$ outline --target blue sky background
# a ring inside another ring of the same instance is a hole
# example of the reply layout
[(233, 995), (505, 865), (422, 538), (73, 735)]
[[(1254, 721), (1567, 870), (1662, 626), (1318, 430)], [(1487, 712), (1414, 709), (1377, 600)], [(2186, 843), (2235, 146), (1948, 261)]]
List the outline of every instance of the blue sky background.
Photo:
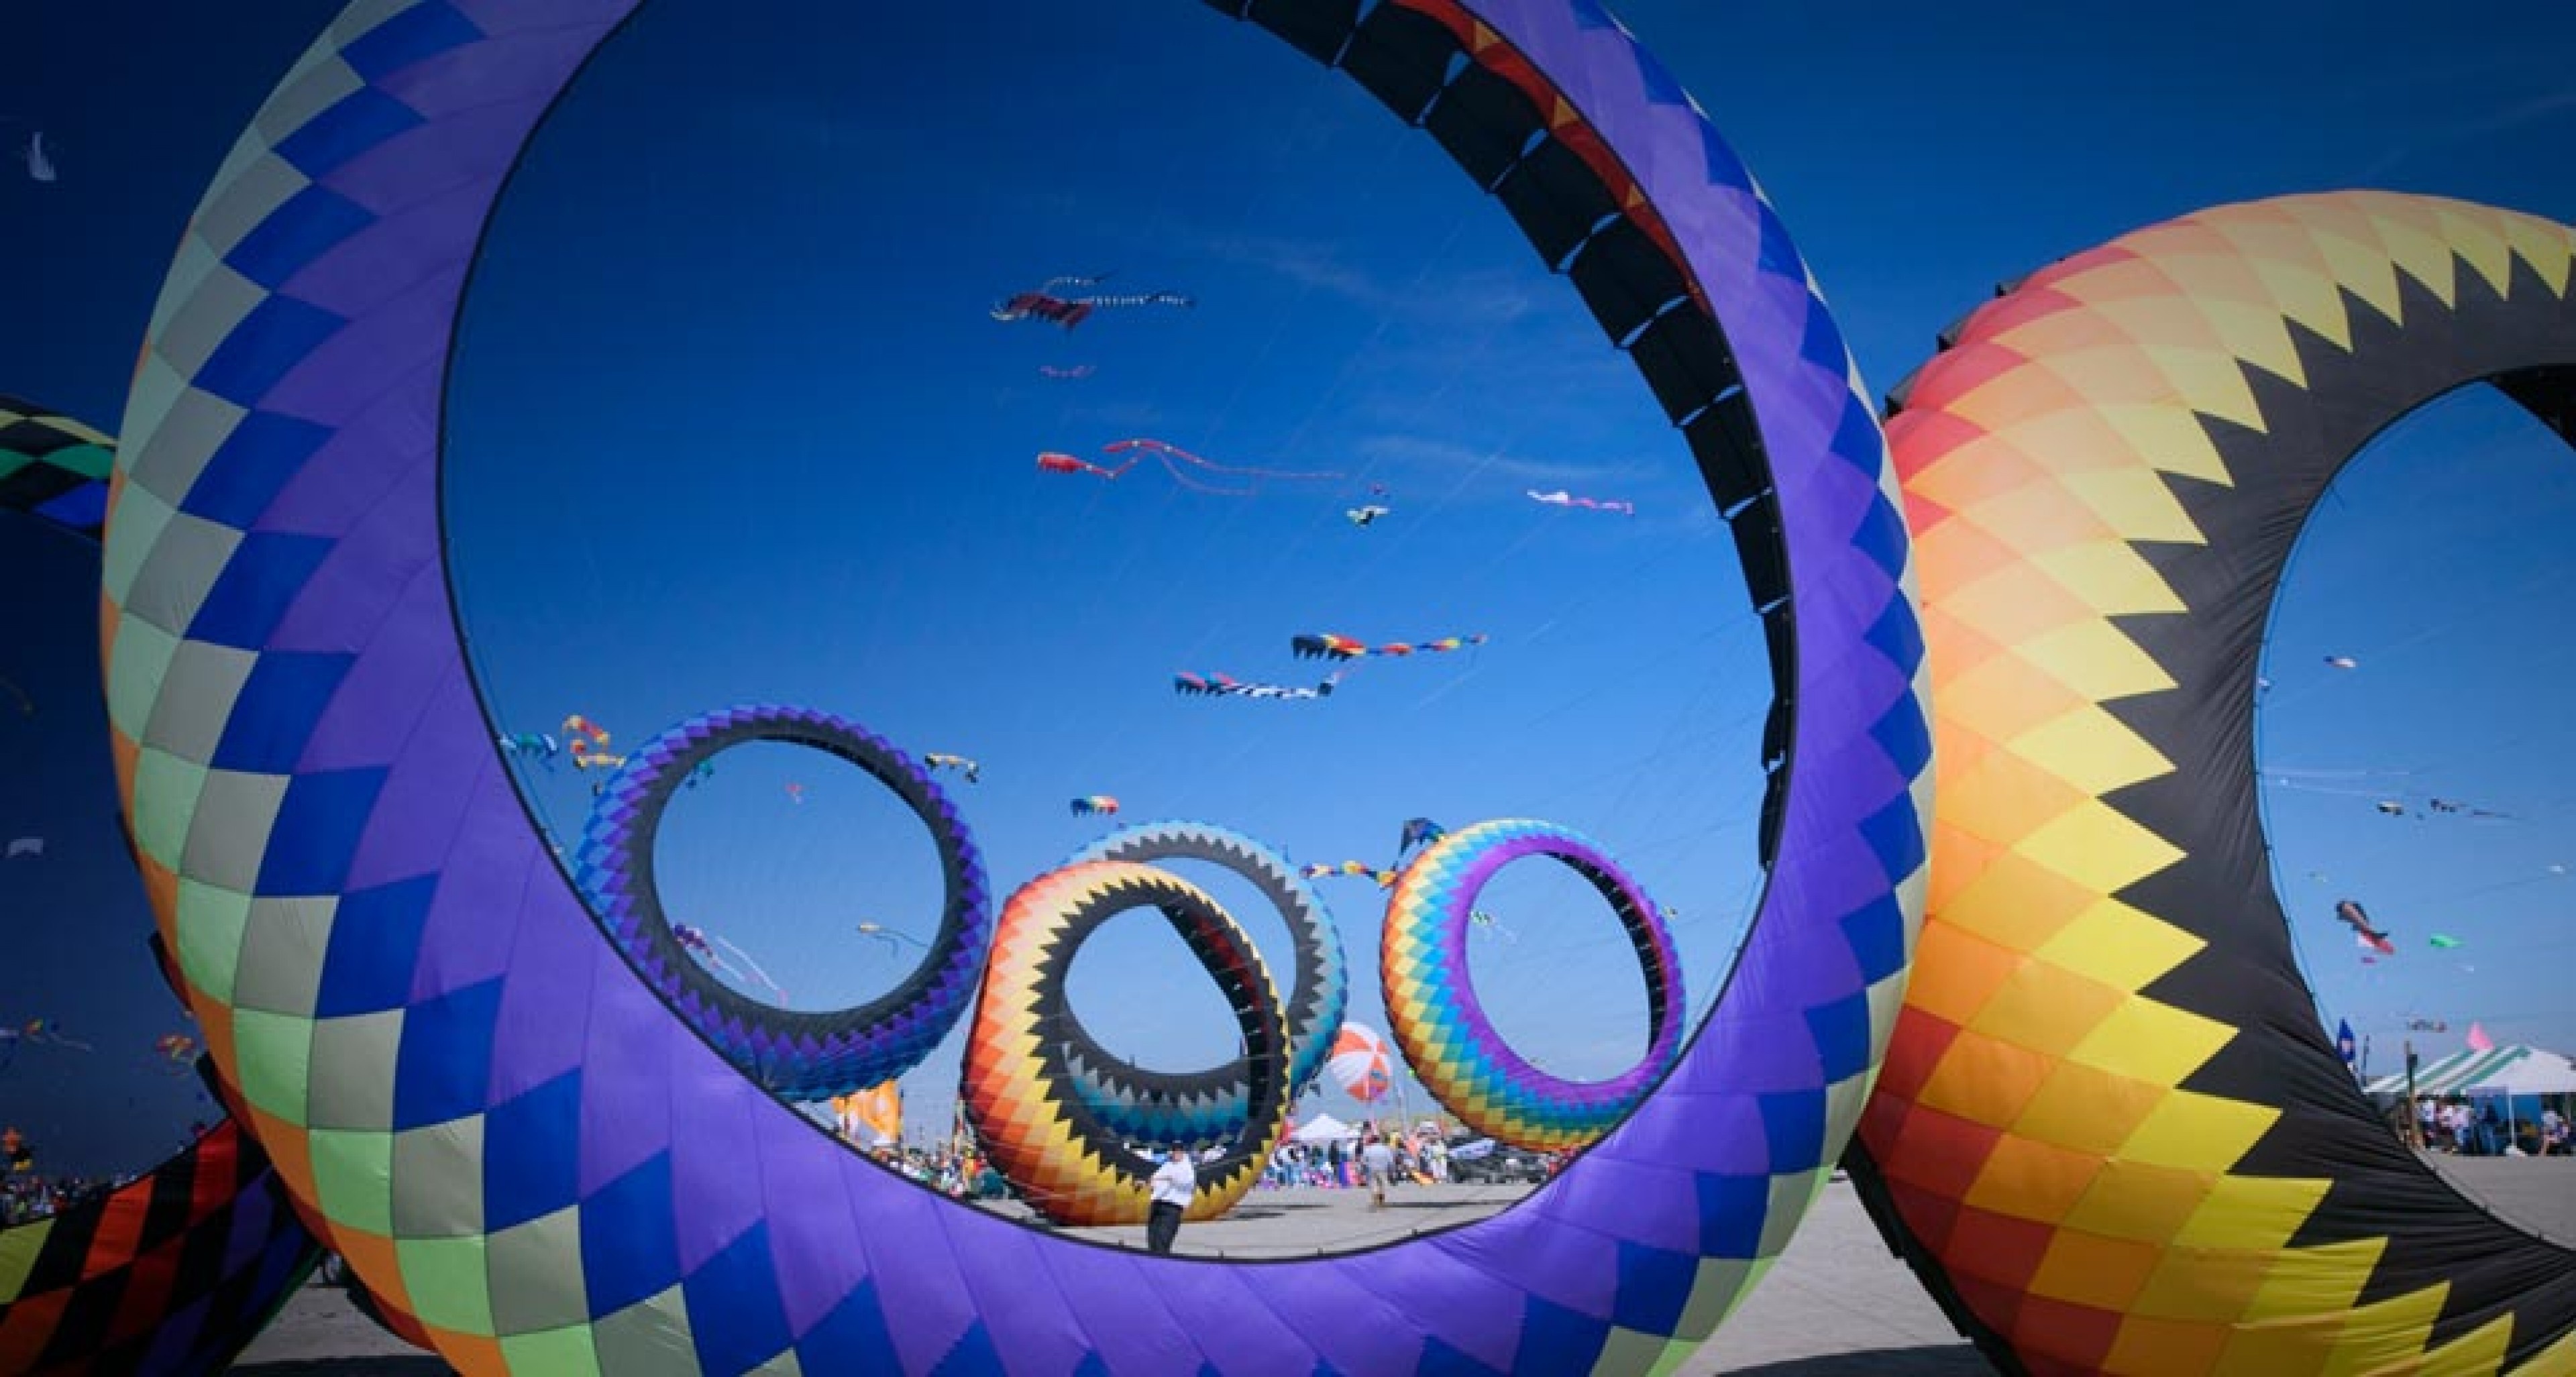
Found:
[[(1594, 834), (1675, 908), (1695, 1012), (1714, 994), (1753, 894), (1754, 737), (1767, 684), (1730, 555), (1678, 443), (1580, 307), (1428, 140), (1281, 44), (1193, 5), (774, 6), (757, 32), (699, 0), (663, 0), (599, 62), (541, 135), (498, 220), (467, 314), (448, 455), (455, 574), (501, 730), (543, 730), (579, 710), (633, 742), (694, 711), (762, 698), (834, 708), (910, 747), (978, 757), (984, 782), (956, 788), (1004, 893), (1104, 828), (1066, 813), (1074, 794), (1117, 794), (1131, 818), (1198, 817), (1265, 836), (1302, 860), (1387, 860), (1404, 817), (1545, 816)], [(1780, 204), (1876, 387), (1894, 382), (1994, 282), (2138, 225), (2227, 199), (2361, 184), (2440, 192), (2576, 220), (2576, 98), (2548, 8), (2429, 27), (2396, 5), (2175, 9), (2155, 29), (2112, 28), (2032, 5), (1821, 19), (1662, 0), (1619, 9), (1694, 91)], [(2555, 594), (2576, 484), (2564, 447), (2491, 396), (2466, 395), (2406, 425), (2350, 473), (2304, 539), (2276, 620), (2263, 740), (2281, 885), (2323, 1002), (2391, 1052), (2408, 1015), (2515, 1036), (2576, 1049), (2576, 1013), (2549, 977), (2576, 944), (2576, 801), (2562, 698), (2576, 617)], [(31, 71), (0, 109), (48, 132), (62, 180), (0, 179), (0, 219), (16, 252), (0, 384), (114, 427), (141, 327), (184, 219), (232, 135), (333, 5), (282, 2), (251, 10), (110, 3), (34, 16)], [(752, 952), (802, 1008), (863, 999), (900, 978), (899, 956), (855, 923), (928, 932), (936, 877), (918, 829), (855, 770), (776, 746), (736, 752), (674, 812), (659, 866), (676, 909)], [(42, 888), (25, 860), (0, 873), (0, 921), (95, 938), (0, 974), (0, 1019), (81, 989), (80, 1017), (147, 1051), (171, 1015), (131, 945), (148, 923), (114, 845), (50, 750), (0, 788), (0, 833), (52, 835)], [(1642, 993), (1610, 925), (1570, 881), (1522, 866), (1488, 896), (1514, 933), (1476, 948), (1475, 978), (1504, 1028), (1571, 1075), (1613, 1071), (1642, 1044)], [(1230, 1046), (1217, 997), (1170, 938), (1137, 917), (1106, 929), (1076, 966), (1076, 1004), (1111, 1046), (1178, 1068)], [(29, 1125), (63, 1158), (147, 1158), (190, 1113), (191, 1089), (151, 1070), (39, 1080), (37, 1048), (0, 1076), (0, 1118)], [(1299, 630), (1386, 640), (1488, 632), (1474, 654), (1361, 665), (1321, 704), (1175, 699), (1176, 669), (1310, 683), (1322, 670), (1286, 654)], [(1162, 437), (1220, 462), (1344, 473), (1228, 498), (1187, 491), (1148, 464), (1113, 484), (1033, 471), (1040, 448), (1083, 454), (1130, 434)], [(991, 300), (1057, 273), (1110, 270), (1108, 290), (1192, 292), (1197, 308), (1103, 313), (1073, 332), (986, 319)], [(86, 597), (65, 630), (5, 628), (0, 671), (60, 699), (95, 694)], [(1375, 1024), (1375, 890), (1335, 881), (1360, 1019)], [(2327, 910), (2349, 894), (2398, 931), (2402, 956), (2364, 968)], [(2380, 819), (2370, 803), (2410, 792), (2497, 807), (2515, 821)], [(588, 782), (561, 763), (528, 789), (562, 835), (578, 833)], [(1635, 500), (1635, 519), (1530, 504), (1532, 486)], [(954, 1046), (914, 1078), (916, 1117), (945, 1118)], [(1270, 952), (1285, 935), (1245, 892), (1210, 881)], [(0, 760), (28, 751), (30, 724), (0, 722)], [(1369, 499), (1395, 514), (1358, 531), (1339, 512)], [(43, 574), (8, 540), (10, 587)]]
[[(1682, 917), (1677, 936), (1704, 1005), (1752, 896), (1757, 735), (1769, 688), (1727, 535), (1648, 395), (1503, 219), (1348, 81), (1214, 16), (1059, 7), (999, 25), (836, 19), (747, 33), (713, 9), (648, 10), (545, 131), (496, 225), (471, 298), (451, 412), (451, 540), (488, 687), (513, 731), (548, 728), (573, 709), (633, 738), (703, 708), (748, 699), (830, 706), (910, 747), (976, 757), (983, 779), (959, 790), (999, 891), (1012, 890), (1112, 824), (1069, 814), (1075, 795), (1116, 795), (1127, 819), (1203, 819), (1266, 838), (1298, 861), (1391, 861), (1403, 820), (1542, 816), (1602, 838)], [(744, 948), (805, 1007), (855, 1004), (900, 978), (893, 951), (852, 933), (859, 920), (929, 936), (940, 898), (920, 831), (856, 771), (781, 747), (732, 761), (680, 811), (658, 865), (674, 910)], [(1569, 876), (1527, 866), (1485, 896), (1504, 926), (1475, 957), (1481, 993), (1543, 1063), (1579, 1077), (1614, 1075), (1644, 1049), (1644, 988), (1607, 913)], [(1155, 918), (1118, 919), (1076, 963), (1075, 1007), (1106, 1043), (1173, 1071), (1213, 1063), (1235, 1046), (1220, 997)], [(1180, 699), (1176, 670), (1312, 685), (1330, 669), (1290, 657), (1292, 634), (1331, 631), (1379, 642), (1486, 633), (1481, 649), (1351, 667), (1329, 701)], [(1075, 330), (989, 319), (990, 302), (1059, 273), (1116, 269), (1106, 291), (1186, 290), (1198, 305), (1105, 312)], [(1035, 471), (1039, 449), (1082, 453), (1137, 434), (1163, 438), (1226, 465), (1343, 474), (1332, 480), (1248, 480), (1184, 469), (1199, 491), (1148, 462), (1114, 482)], [(1374, 973), (1381, 896), (1365, 881), (1331, 885), (1357, 975), (1353, 1018), (1384, 1029)], [(706, 111), (668, 101), (672, 70), (770, 71), (764, 93)], [(562, 769), (533, 781), (563, 834), (587, 811), (587, 782)], [(1205, 875), (1271, 953), (1287, 935), (1248, 890)], [(1526, 492), (1564, 488), (1638, 504), (1635, 517), (1539, 505)], [(955, 1045), (908, 1082), (934, 1118), (953, 1086)], [(1043, 69), (1050, 130), (1033, 128), (1016, 103)], [(1374, 500), (1393, 513), (1362, 530), (1344, 512)], [(1087, 364), (1090, 378), (1051, 381), (1038, 370)]]

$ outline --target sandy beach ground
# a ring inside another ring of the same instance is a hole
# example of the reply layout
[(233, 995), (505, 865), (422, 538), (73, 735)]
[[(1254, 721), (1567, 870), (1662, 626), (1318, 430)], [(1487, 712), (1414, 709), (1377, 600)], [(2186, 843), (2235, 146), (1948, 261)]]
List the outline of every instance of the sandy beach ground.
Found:
[[(1778, 1264), (1733, 1318), (1677, 1371), (1687, 1377), (1731, 1372), (1780, 1377), (1978, 1377), (1991, 1371), (1879, 1238), (1847, 1182), (1830, 1185)], [(1185, 1251), (1235, 1258), (1310, 1252), (1320, 1240), (1384, 1243), (1402, 1235), (1490, 1214), (1523, 1194), (1522, 1187), (1411, 1188), (1399, 1193), (1385, 1212), (1369, 1212), (1362, 1191), (1259, 1192), (1230, 1220), (1183, 1229)], [(446, 1366), (394, 1339), (355, 1311), (336, 1289), (316, 1284), (299, 1293), (234, 1370), (273, 1377), (436, 1377)], [(2518, 1224), (2558, 1240), (2576, 1242), (2576, 1159), (2441, 1159), (2436, 1162), (2472, 1197)], [(1101, 1242), (1142, 1248), (1142, 1229), (1071, 1230)]]

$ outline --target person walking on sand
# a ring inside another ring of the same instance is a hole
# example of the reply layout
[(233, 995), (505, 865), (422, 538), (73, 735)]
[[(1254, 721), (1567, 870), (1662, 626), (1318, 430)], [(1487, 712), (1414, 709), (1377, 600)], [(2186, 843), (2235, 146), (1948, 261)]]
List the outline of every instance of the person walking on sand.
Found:
[(1372, 1194), (1371, 1210), (1376, 1211), (1385, 1209), (1387, 1187), (1393, 1174), (1394, 1154), (1383, 1138), (1371, 1135), (1361, 1155)]
[(1186, 1148), (1176, 1146), (1169, 1149), (1165, 1161), (1152, 1176), (1150, 1183), (1151, 1200), (1147, 1229), (1148, 1250), (1156, 1254), (1171, 1254), (1181, 1222), (1195, 1192), (1195, 1170)]

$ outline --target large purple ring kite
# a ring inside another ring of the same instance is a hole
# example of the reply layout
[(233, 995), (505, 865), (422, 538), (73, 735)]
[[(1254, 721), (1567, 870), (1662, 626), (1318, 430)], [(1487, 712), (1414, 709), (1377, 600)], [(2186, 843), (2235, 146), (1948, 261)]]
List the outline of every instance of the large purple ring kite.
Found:
[[(925, 765), (851, 721), (810, 708), (748, 704), (692, 717), (633, 751), (594, 804), (576, 855), (577, 880), (596, 906), (602, 927), (648, 981), (733, 1063), (763, 1085), (791, 1099), (812, 1100), (841, 1095), (894, 1078), (920, 1063), (960, 1019), (974, 998), (994, 918), (982, 862), (966, 826)], [(866, 1004), (829, 1012), (798, 1012), (772, 1007), (728, 987), (683, 948), (661, 896), (653, 857), (665, 808), (700, 766), (729, 748), (761, 741), (807, 746), (856, 765), (890, 789), (925, 825), (939, 857), (945, 900), (921, 961), (900, 985)]]
[[(1389, 903), (1381, 947), (1381, 982), (1393, 1034), (1413, 1071), (1442, 1105), (1479, 1133), (1507, 1143), (1546, 1151), (1583, 1146), (1613, 1126), (1664, 1074), (1678, 1053), (1687, 1005), (1679, 956), (1659, 910), (1630, 875), (1596, 845), (1570, 829), (1532, 820), (1484, 822), (1446, 834), (1423, 850), (1400, 874)], [(1477, 896), (1504, 866), (1535, 856), (1553, 858), (1581, 875), (1608, 904), (1636, 952), (1646, 980), (1648, 1048), (1634, 1067), (1607, 1081), (1577, 1082), (1554, 1076), (1524, 1059), (1503, 1039), (1475, 997), (1469, 971), (1468, 937)]]
[(110, 719), (142, 867), (218, 1065), (286, 1182), (372, 1291), (418, 1315), (446, 1359), (471, 1372), (809, 1370), (1387, 1371), (1473, 1364), (1516, 1371), (1643, 1370), (1707, 1335), (1783, 1246), (1844, 1146), (1885, 1048), (1921, 908), (1929, 778), (1909, 549), (1881, 431), (1843, 343), (1777, 216), (1675, 82), (1589, 0), (1261, 0), (1228, 9), (1350, 76), (1441, 144), (1573, 284), (1675, 423), (1736, 536), (1775, 672), (1761, 851), (1772, 872), (1730, 985), (1658, 1090), (1524, 1204), (1472, 1225), (1353, 1255), (1241, 1267), (1100, 1249), (943, 1200), (860, 1158), (738, 1073), (609, 946), (537, 830), (492, 742), (447, 586), (439, 517), (440, 416), (468, 273), (496, 201), (547, 110), (631, 12), (628, 0), (370, 0), (350, 7), (261, 110), (193, 219), (151, 324), (128, 410), (104, 565)]

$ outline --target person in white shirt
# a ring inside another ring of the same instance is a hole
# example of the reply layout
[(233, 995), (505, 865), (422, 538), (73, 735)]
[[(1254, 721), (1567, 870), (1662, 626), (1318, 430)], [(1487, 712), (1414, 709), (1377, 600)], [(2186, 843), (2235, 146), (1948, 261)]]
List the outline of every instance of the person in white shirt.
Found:
[(1169, 1150), (1165, 1161), (1152, 1176), (1150, 1184), (1151, 1200), (1147, 1229), (1148, 1250), (1157, 1254), (1171, 1254), (1181, 1221), (1195, 1193), (1195, 1170), (1187, 1150), (1176, 1146)]

